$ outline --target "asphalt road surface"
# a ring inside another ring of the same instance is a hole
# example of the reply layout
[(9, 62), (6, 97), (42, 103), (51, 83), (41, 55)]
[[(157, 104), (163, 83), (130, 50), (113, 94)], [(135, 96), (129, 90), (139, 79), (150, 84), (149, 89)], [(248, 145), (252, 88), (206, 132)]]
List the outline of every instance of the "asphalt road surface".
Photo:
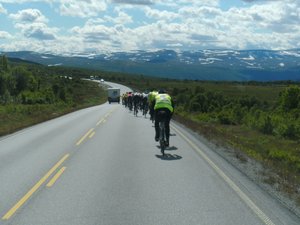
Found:
[[(277, 225), (300, 225), (300, 219), (271, 197), (197, 139), (194, 135), (173, 121), (171, 128), (170, 148), (166, 150), (167, 155), (162, 158), (158, 144), (154, 139), (154, 128), (148, 117), (144, 118), (141, 113), (136, 117), (121, 105), (106, 103), (102, 105), (78, 111), (29, 128), (0, 139), (0, 224), (23, 225), (99, 225), (103, 224), (154, 225), (197, 225), (256, 225), (260, 224)], [(123, 92), (129, 90), (121, 86)]]

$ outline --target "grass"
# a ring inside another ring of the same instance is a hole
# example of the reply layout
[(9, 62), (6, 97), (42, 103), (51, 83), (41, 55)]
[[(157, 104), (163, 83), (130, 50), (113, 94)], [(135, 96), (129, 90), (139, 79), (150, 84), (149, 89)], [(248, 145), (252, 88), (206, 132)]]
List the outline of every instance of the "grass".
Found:
[(99, 88), (98, 83), (88, 82), (86, 81), (74, 88), (73, 92), (72, 100), (70, 103), (60, 102), (53, 104), (44, 104), (26, 105), (18, 104), (4, 105), (0, 105), (0, 136), (8, 134), (29, 126), (63, 115), (80, 109), (104, 103), (107, 99), (106, 93), (103, 89)]

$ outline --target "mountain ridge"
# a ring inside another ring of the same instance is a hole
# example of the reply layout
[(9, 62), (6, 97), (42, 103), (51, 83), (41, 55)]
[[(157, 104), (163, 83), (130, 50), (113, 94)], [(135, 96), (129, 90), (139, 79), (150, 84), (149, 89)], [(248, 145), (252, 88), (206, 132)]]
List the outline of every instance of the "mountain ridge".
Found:
[(224, 81), (272, 81), (287, 80), (300, 81), (300, 49), (282, 50), (242, 50), (220, 49), (212, 49), (189, 51), (177, 51), (164, 49), (156, 51), (145, 51), (141, 50), (133, 52), (120, 52), (96, 54), (97, 53), (76, 53), (65, 56), (48, 53), (39, 53), (30, 51), (8, 52), (1, 52), (9, 57), (16, 58), (49, 66), (64, 66), (85, 68), (118, 72), (130, 73), (175, 79), (209, 80)]

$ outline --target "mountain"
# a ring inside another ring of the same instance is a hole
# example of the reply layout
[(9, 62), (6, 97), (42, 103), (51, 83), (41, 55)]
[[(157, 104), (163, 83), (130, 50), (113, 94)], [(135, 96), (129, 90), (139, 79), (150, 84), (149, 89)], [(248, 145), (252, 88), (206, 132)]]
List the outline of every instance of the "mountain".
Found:
[(150, 51), (120, 52), (104, 54), (86, 54), (56, 55), (48, 53), (39, 53), (26, 51), (14, 52), (2, 52), (7, 56), (50, 66), (68, 66), (111, 71), (140, 74), (177, 79), (209, 80), (244, 81), (252, 80), (257, 81), (270, 81), (287, 80), (300, 81), (300, 49), (295, 49), (291, 50), (278, 51), (268, 50), (245, 50), (241, 51), (233, 50), (210, 50), (188, 51), (177, 52), (170, 50)]

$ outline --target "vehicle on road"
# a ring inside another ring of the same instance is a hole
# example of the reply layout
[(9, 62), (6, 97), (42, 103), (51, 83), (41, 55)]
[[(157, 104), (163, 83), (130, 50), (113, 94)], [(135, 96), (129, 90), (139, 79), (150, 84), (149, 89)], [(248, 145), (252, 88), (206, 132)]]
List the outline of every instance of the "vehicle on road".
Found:
[(107, 89), (108, 93), (108, 101), (110, 105), (112, 103), (110, 102), (115, 102), (120, 103), (120, 89), (118, 88), (109, 88)]

